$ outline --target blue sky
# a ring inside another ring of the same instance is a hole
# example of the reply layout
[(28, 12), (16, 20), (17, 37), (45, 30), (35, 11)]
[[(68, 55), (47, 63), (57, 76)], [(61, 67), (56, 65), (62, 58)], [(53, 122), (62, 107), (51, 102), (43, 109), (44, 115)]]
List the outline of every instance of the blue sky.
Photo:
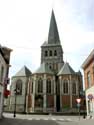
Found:
[(6, 46), (13, 49), (13, 51), (11, 54), (11, 58), (10, 62), (12, 66), (11, 65), (10, 72), (10, 77), (12, 76), (25, 65), (33, 72), (39, 67), (40, 63), (41, 50), (40, 47), (48, 37), (49, 26), (52, 8), (53, 8), (55, 15), (58, 27), (59, 33), (60, 38), (64, 53), (64, 61), (70, 62), (69, 63), (76, 72), (80, 69), (83, 62), (89, 54), (94, 48), (94, 0), (38, 0), (1, 0), (0, 3), (0, 44), (4, 46)]

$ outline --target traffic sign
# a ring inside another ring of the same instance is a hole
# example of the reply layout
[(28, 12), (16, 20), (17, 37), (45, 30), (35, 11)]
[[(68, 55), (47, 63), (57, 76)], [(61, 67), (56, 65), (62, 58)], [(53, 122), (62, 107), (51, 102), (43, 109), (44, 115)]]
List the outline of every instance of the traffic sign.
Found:
[(93, 99), (93, 95), (92, 94), (88, 94), (88, 99), (92, 100)]

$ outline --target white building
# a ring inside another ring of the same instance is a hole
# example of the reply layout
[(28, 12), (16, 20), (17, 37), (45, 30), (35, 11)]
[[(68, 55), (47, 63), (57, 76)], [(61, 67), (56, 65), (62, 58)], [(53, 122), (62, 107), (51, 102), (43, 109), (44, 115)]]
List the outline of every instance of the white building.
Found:
[(3, 108), (4, 96), (4, 92), (7, 88), (7, 84), (5, 84), (5, 78), (8, 78), (9, 65), (10, 55), (11, 49), (4, 47), (0, 46), (0, 118), (2, 118)]

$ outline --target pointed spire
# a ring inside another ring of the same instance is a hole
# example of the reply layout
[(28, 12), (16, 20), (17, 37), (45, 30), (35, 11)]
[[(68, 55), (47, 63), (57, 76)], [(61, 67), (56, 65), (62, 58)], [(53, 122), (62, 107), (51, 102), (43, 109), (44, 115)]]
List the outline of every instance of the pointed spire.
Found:
[(48, 44), (60, 44), (59, 33), (58, 35), (58, 30), (55, 18), (54, 11), (52, 9), (52, 13), (51, 18), (49, 31), (48, 38)]

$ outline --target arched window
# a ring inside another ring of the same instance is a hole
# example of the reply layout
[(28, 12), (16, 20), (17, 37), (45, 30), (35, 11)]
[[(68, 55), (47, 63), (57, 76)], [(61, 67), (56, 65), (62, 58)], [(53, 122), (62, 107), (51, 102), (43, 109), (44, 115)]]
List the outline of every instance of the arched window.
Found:
[(1, 80), (0, 78), (1, 82), (3, 82), (3, 78), (4, 72), (4, 67), (2, 65), (1, 70)]
[(21, 95), (22, 93), (22, 80), (18, 79), (20, 80), (17, 80), (16, 85), (16, 93), (17, 95)]
[(72, 84), (72, 94), (76, 94), (76, 83), (74, 81)]
[(63, 92), (64, 94), (68, 94), (68, 80), (64, 80), (63, 85)]
[(43, 81), (44, 80), (40, 79), (38, 81), (38, 93), (42, 93), (43, 91)]
[(33, 83), (32, 81), (31, 88), (31, 93), (33, 93)]
[(49, 69), (52, 69), (52, 65), (53, 64), (49, 63)]
[(51, 92), (51, 80), (49, 79), (47, 79), (46, 86), (46, 92), (50, 94)]
[(49, 56), (48, 55), (48, 51), (46, 49), (45, 53), (45, 57)]
[(49, 56), (52, 56), (52, 50), (49, 51)]
[(54, 56), (57, 56), (57, 51), (55, 49), (54, 54)]

